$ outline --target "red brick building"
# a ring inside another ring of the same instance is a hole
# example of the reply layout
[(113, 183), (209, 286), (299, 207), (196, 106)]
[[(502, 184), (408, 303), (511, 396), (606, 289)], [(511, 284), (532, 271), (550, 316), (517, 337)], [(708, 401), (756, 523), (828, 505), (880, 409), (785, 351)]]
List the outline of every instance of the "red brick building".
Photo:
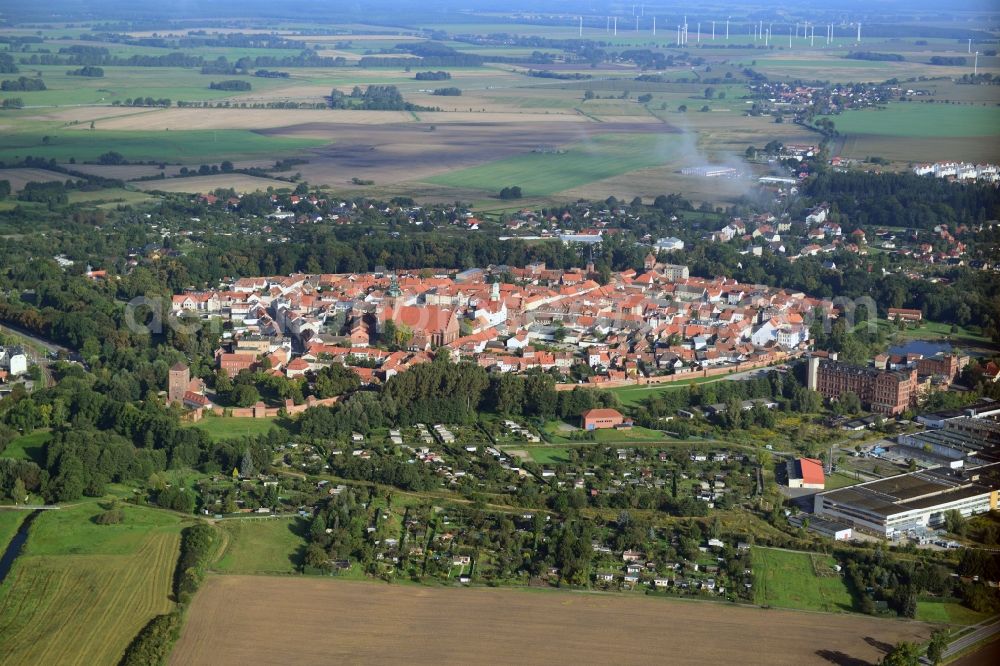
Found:
[(893, 308), (888, 308), (887, 320), (892, 321), (897, 320), (897, 319), (909, 322), (918, 322), (922, 320), (922, 311), (917, 309)]
[[(583, 430), (588, 430), (605, 429), (618, 427), (626, 424), (625, 418), (621, 413), (614, 409), (606, 408), (595, 408), (583, 412), (581, 416), (582, 426)], [(630, 420), (627, 424), (631, 424)]]
[(243, 370), (248, 370), (252, 369), (256, 361), (256, 354), (234, 353), (221, 353), (217, 355), (219, 368), (223, 371), (230, 377), (234, 377)]
[(170, 404), (176, 402), (183, 403), (185, 395), (189, 388), (190, 378), (190, 372), (188, 366), (179, 362), (170, 368), (168, 376), (167, 400)]
[(968, 361), (968, 357), (960, 357), (954, 354), (940, 354), (935, 356), (922, 358), (917, 361), (917, 371), (920, 376), (934, 375), (938, 375), (946, 377), (950, 380), (954, 379)]
[(405, 327), (413, 333), (411, 346), (420, 349), (443, 346), (455, 341), (460, 335), (460, 325), (457, 311), (431, 305), (418, 307), (413, 306), (386, 307), (381, 314), (382, 321), (391, 320), (398, 326)]
[(917, 368), (893, 371), (879, 370), (875, 368), (855, 366), (839, 362), (814, 358), (810, 360), (808, 386), (822, 394), (827, 399), (838, 400), (843, 393), (854, 392), (865, 406), (875, 412), (895, 416), (904, 412), (915, 402), (917, 391)]

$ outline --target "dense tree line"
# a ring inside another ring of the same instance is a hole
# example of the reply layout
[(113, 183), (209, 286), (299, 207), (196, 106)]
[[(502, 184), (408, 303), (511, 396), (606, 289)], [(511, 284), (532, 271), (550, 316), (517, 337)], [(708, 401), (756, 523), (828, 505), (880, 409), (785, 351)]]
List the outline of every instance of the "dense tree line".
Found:
[(866, 51), (851, 51), (844, 58), (859, 60), (880, 61), (900, 62), (905, 60), (903, 55), (892, 53), (886, 53)]
[(0, 83), (0, 90), (7, 92), (19, 92), (42, 91), (47, 89), (44, 81), (40, 78), (30, 78), (22, 76), (14, 80), (5, 80)]
[(929, 64), (943, 66), (963, 66), (967, 65), (967, 58), (959, 56), (932, 56), (929, 61)]
[(104, 76), (104, 72), (103, 68), (95, 66), (85, 66), (78, 69), (67, 71), (67, 75), (71, 76), (75, 76), (96, 78), (100, 78)]
[(223, 80), (225, 81), (211, 82), (209, 88), (213, 90), (238, 91), (250, 91), (252, 87), (251, 83), (243, 80)]
[(417, 81), (431, 81), (450, 80), (451, 76), (450, 72), (438, 70), (440, 71), (433, 71), (417, 72), (414, 77)]
[[(850, 549), (838, 550), (835, 554), (838, 560), (844, 561), (845, 581), (855, 600), (855, 610), (869, 614), (878, 614), (880, 604), (886, 606), (889, 611), (903, 617), (912, 618), (916, 616), (918, 600), (922, 594), (943, 598), (963, 597), (966, 591), (960, 581), (952, 577), (948, 568), (934, 562), (899, 558), (885, 552), (880, 546), (873, 551)], [(979, 552), (971, 549), (962, 552)]]
[(166, 662), (174, 643), (179, 637), (183, 619), (180, 611), (176, 610), (168, 614), (157, 615), (144, 626), (128, 646), (118, 666), (148, 666), (152, 664), (162, 664)]
[(1000, 215), (1000, 191), (990, 185), (953, 183), (943, 179), (917, 176), (909, 173), (886, 173), (875, 175), (861, 171), (835, 172), (830, 171), (809, 180), (804, 192), (814, 202), (829, 202), (847, 222), (845, 231), (866, 226), (902, 227), (929, 230), (940, 224), (949, 224), (953, 231), (958, 224), (981, 224)]
[(18, 73), (18, 68), (12, 56), (8, 53), (0, 53), (0, 74)]
[(349, 95), (335, 88), (331, 92), (329, 97), (330, 107), (336, 109), (388, 110), (399, 111), (429, 110), (406, 102), (397, 87), (393, 85), (370, 85), (363, 90), (359, 86), (355, 86)]
[(307, 410), (297, 421), (299, 432), (310, 439), (347, 441), (352, 433), (367, 435), (378, 428), (411, 426), (417, 423), (454, 423), (475, 424), (481, 411), (545, 419), (557, 417), (575, 420), (585, 410), (596, 407), (615, 407), (617, 402), (612, 393), (581, 388), (559, 392), (555, 391), (555, 380), (550, 374), (532, 373), (524, 375), (505, 374), (489, 376), (483, 368), (467, 362), (452, 363), (442, 354), (432, 362), (420, 364), (403, 373), (395, 375), (378, 391), (359, 391), (331, 407), (318, 407)]
[(192, 526), (184, 528), (181, 533), (180, 555), (174, 571), (174, 592), (176, 600), (180, 603), (187, 603), (199, 587), (203, 574), (216, 542), (216, 532), (212, 527), (204, 523), (198, 523)]
[(769, 399), (778, 402), (780, 411), (803, 413), (818, 412), (823, 402), (819, 394), (804, 388), (803, 383), (791, 373), (773, 371), (765, 375), (759, 375), (744, 381), (725, 381), (691, 385), (685, 389), (655, 392), (646, 400), (637, 415), (637, 422), (654, 428), (663, 427), (663, 420), (669, 416), (675, 421), (669, 426), (675, 430), (680, 429), (683, 435), (687, 428), (683, 420), (676, 418), (679, 411), (688, 411), (713, 405), (722, 405), (724, 409), (722, 413), (713, 417), (716, 424), (725, 430), (737, 430), (754, 424), (769, 427), (773, 425), (775, 417), (772, 411), (763, 406), (756, 406), (749, 410), (743, 411), (742, 400)]

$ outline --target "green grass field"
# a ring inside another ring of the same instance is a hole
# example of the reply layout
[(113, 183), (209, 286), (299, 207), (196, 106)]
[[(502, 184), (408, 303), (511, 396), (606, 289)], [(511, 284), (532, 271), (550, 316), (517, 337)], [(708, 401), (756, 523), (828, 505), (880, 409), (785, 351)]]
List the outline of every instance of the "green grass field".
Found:
[(836, 489), (861, 483), (862, 481), (857, 479), (850, 475), (842, 472), (835, 472), (834, 474), (826, 476), (825, 490), (829, 490)]
[(554, 464), (558, 463), (569, 462), (569, 449), (565, 447), (532, 447), (526, 449), (530, 456), (534, 462), (544, 464)]
[[(159, 161), (187, 163), (198, 162), (217, 163), (224, 159), (237, 159), (255, 157), (272, 158), (283, 153), (289, 153), (316, 145), (317, 141), (274, 136), (267, 136), (248, 130), (94, 131), (70, 130), (59, 132), (47, 130), (33, 130), (22, 132), (0, 132), (0, 160), (13, 161), (29, 156), (66, 161), (73, 157), (78, 161), (94, 161), (101, 155), (110, 151), (118, 152), (130, 161)], [(42, 139), (49, 135), (48, 143)]]
[(948, 339), (958, 341), (991, 344), (990, 338), (983, 335), (979, 332), (962, 327), (958, 327), (955, 333), (951, 333), (951, 325), (937, 322), (925, 321), (917, 326), (909, 325), (899, 332), (894, 322), (884, 322), (890, 329), (907, 339), (934, 340)]
[(5, 457), (24, 460), (29, 460), (42, 464), (44, 460), (44, 446), (51, 438), (51, 433), (47, 430), (39, 430), (28, 435), (24, 435), (17, 437), (0, 453), (0, 457)]
[[(247, 94), (221, 90), (212, 90), (209, 86), (210, 82), (226, 79), (242, 79), (250, 82), (253, 88), (250, 94), (289, 85), (286, 79), (271, 79), (248, 76), (204, 76), (196, 69), (161, 67), (152, 68), (136, 67), (104, 67), (105, 76), (100, 78), (70, 76), (65, 73), (75, 67), (57, 66), (23, 65), (19, 76), (31, 77), (40, 72), (47, 89), (43, 91), (20, 92), (15, 95), (21, 98), (26, 106), (110, 105), (114, 101), (125, 103), (126, 99), (140, 97), (167, 98), (173, 102), (219, 100)], [(158, 54), (163, 56), (164, 50), (157, 49)]]
[(254, 436), (266, 434), (274, 427), (278, 427), (276, 418), (272, 417), (258, 419), (246, 418), (223, 417), (207, 416), (200, 421), (186, 425), (206, 431), (212, 439), (216, 441), (247, 436)]
[(306, 544), (304, 535), (308, 523), (298, 518), (262, 518), (258, 519), (228, 519), (220, 523), (228, 538), (228, 543), (221, 559), (212, 566), (216, 571), (235, 574), (284, 573), (295, 573), (301, 563)]
[(29, 511), (14, 509), (2, 509), (0, 512), (0, 554), (4, 551), (25, 518), (29, 515)]
[(494, 193), (505, 186), (519, 186), (525, 196), (546, 196), (568, 189), (640, 169), (666, 164), (679, 155), (682, 142), (676, 135), (603, 135), (595, 137), (590, 142), (574, 144), (561, 154), (549, 154), (535, 153), (502, 159), (483, 165), (447, 173), (428, 179), (431, 183), (458, 188), (478, 190)]
[(934, 601), (918, 601), (916, 619), (920, 621), (958, 625), (973, 625), (988, 618), (989, 614), (978, 613), (957, 603)]
[(91, 519), (103, 509), (95, 502), (87, 502), (74, 507), (44, 512), (32, 525), (24, 552), (15, 562), (9, 578), (0, 589), (0, 661), (5, 664), (116, 664), (133, 637), (154, 615), (169, 612), (174, 605), (170, 599), (173, 570), (177, 560), (181, 519), (170, 513), (144, 507), (124, 506), (125, 522), (119, 525), (96, 525)]
[(694, 384), (708, 383), (725, 379), (725, 375), (710, 377), (697, 377), (660, 384), (652, 385), (615, 387), (608, 390), (616, 395), (620, 403), (626, 406), (637, 406), (651, 396), (661, 392), (682, 389)]
[[(877, 61), (846, 59), (833, 60), (826, 58), (809, 59), (776, 57), (759, 59), (756, 65), (762, 70), (787, 68), (817, 70), (821, 70), (825, 67), (834, 66), (838, 68), (877, 69), (890, 69), (895, 63), (887, 61)], [(744, 65), (749, 66), (749, 61)]]
[[(816, 554), (786, 551), (768, 548), (754, 547), (752, 551), (752, 565), (754, 577), (754, 600), (758, 605), (828, 612), (843, 612), (853, 610), (852, 598), (840, 575), (834, 572), (831, 567), (835, 563), (832, 557)], [(829, 575), (816, 575), (813, 560)]]
[(155, 200), (155, 196), (139, 191), (128, 190), (120, 188), (108, 188), (92, 191), (75, 191), (68, 193), (69, 202), (73, 204), (86, 203), (109, 204), (116, 205), (120, 203), (134, 205)]
[(918, 139), (922, 137), (996, 137), (1000, 131), (1000, 108), (993, 106), (962, 106), (943, 104), (892, 103), (884, 110), (871, 109), (847, 111), (837, 116), (828, 116), (841, 134), (876, 135), (895, 137), (910, 137)]

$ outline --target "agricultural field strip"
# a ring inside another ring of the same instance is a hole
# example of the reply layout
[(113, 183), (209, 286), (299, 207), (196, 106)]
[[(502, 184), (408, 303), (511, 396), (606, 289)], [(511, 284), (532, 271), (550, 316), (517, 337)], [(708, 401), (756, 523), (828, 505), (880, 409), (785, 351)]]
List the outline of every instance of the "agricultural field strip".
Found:
[[(149, 536), (138, 550), (130, 555), (25, 555), (13, 574), (14, 580), (7, 585), (0, 608), (0, 635), (5, 636), (0, 656), (5, 663), (61, 663), (86, 664), (115, 662), (131, 639), (151, 615), (169, 609), (168, 598), (178, 542), (177, 535), (158, 533)], [(161, 573), (151, 577), (150, 571)]]
[[(237, 664), (291, 659), (300, 664), (319, 664), (338, 660), (401, 663), (400, 650), (405, 650), (406, 663), (468, 663), (488, 654), (498, 663), (549, 663), (556, 661), (650, 663), (670, 649), (673, 663), (696, 664), (738, 661), (748, 653), (767, 654), (774, 664), (824, 663), (817, 650), (837, 650), (856, 658), (876, 659), (879, 652), (861, 637), (874, 635), (879, 641), (920, 640), (930, 632), (925, 624), (858, 617), (745, 608), (716, 604), (581, 593), (479, 589), (466, 590), (386, 585), (325, 579), (211, 576), (194, 600), (189, 619), (171, 659), (171, 664)], [(426, 627), (448, 626), (448, 648), (442, 651), (441, 636)], [(327, 611), (332, 608), (351, 608), (331, 624)], [(482, 617), (490, 617), (489, 630), (484, 631)]]

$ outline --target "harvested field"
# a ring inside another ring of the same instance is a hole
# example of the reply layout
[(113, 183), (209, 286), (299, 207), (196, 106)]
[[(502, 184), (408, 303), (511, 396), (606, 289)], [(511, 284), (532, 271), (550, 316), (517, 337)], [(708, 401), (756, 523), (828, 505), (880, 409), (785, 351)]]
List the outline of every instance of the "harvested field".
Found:
[(285, 663), (308, 664), (353, 663), (459, 664), (476, 663), (666, 663), (678, 664), (735, 663), (800, 664), (871, 663), (882, 657), (882, 647), (903, 640), (924, 640), (930, 628), (922, 623), (884, 620), (868, 617), (754, 609), (720, 604), (580, 593), (499, 589), (453, 589), (400, 586), (311, 578), (279, 578), (244, 576), (211, 576), (192, 602), (182, 635), (172, 654), (170, 664), (226, 666), (250, 663)]
[(220, 175), (203, 176), (158, 180), (136, 182), (136, 187), (145, 191), (153, 191), (195, 193), (211, 192), (219, 188), (231, 188), (239, 193), (259, 191), (266, 191), (268, 187), (293, 189), (294, 184), (282, 181), (239, 174), (224, 174)]
[(317, 122), (336, 124), (374, 124), (408, 122), (413, 120), (411, 114), (405, 112), (385, 111), (376, 112), (343, 110), (261, 109), (208, 109), (170, 108), (105, 120), (99, 123), (99, 130), (179, 130), (246, 129), (251, 130), (279, 128)]
[(913, 162), (960, 161), (982, 163), (995, 163), (1000, 161), (1000, 145), (995, 136), (963, 137), (951, 138), (946, 137), (926, 136), (916, 139), (905, 137), (869, 134), (850, 134), (841, 137), (839, 155), (847, 158), (863, 160), (870, 156), (878, 156), (898, 163), (904, 167)]
[(27, 182), (40, 182), (63, 181), (72, 177), (59, 173), (43, 169), (27, 168), (16, 168), (12, 169), (0, 169), (0, 180), (6, 180), (10, 182), (12, 190), (17, 191), (22, 190)]
[(515, 156), (468, 169), (455, 171), (436, 177), (433, 183), (494, 193), (498, 188), (498, 184), (521, 186), (526, 196), (544, 196), (636, 170), (662, 164), (676, 158), (683, 148), (677, 135), (618, 134), (614, 135), (597, 135), (565, 147), (561, 153), (533, 153)]
[(62, 510), (44, 512), (32, 525), (24, 552), (15, 562), (9, 577), (0, 588), (0, 662), (7, 665), (38, 664), (84, 665), (117, 663), (127, 645), (149, 619), (174, 608), (170, 597), (173, 571), (178, 555), (180, 521), (173, 515), (142, 507), (124, 506), (125, 522), (117, 525), (96, 525), (92, 519), (101, 509), (93, 502)]
[(155, 112), (151, 109), (130, 107), (118, 107), (107, 105), (99, 105), (95, 106), (85, 106), (42, 111), (36, 113), (31, 116), (33, 120), (48, 121), (59, 121), (69, 123), (80, 123), (94, 121), (104, 118), (111, 118), (125, 116), (140, 115)]
[(139, 164), (117, 165), (83, 164), (67, 164), (62, 165), (82, 173), (107, 178), (125, 180), (157, 175), (162, 173), (169, 177), (179, 174), (180, 166), (174, 165), (167, 165), (162, 171), (158, 165)]
[(331, 141), (329, 145), (307, 152), (309, 163), (296, 167), (308, 182), (344, 186), (354, 177), (374, 181), (376, 185), (423, 180), (438, 174), (516, 156), (531, 156), (539, 146), (564, 146), (589, 140), (597, 135), (673, 133), (676, 129), (661, 123), (595, 123), (588, 121), (573, 123), (521, 123), (513, 133), (505, 123), (488, 122), (443, 124), (434, 126), (424, 123), (371, 126), (332, 125), (317, 123), (261, 132), (266, 135), (277, 134), (291, 138), (308, 138)]
[[(62, 165), (75, 171), (101, 177), (114, 179), (127, 180), (150, 176), (155, 176), (162, 173), (169, 177), (178, 175), (181, 167), (177, 165), (167, 164), (164, 169), (160, 169), (158, 165), (150, 164), (107, 165), (95, 164), (67, 164)], [(274, 163), (274, 159), (266, 160), (256, 159), (258, 160), (240, 160), (234, 161), (234, 168), (239, 169), (259, 168), (266, 169), (272, 167)]]

